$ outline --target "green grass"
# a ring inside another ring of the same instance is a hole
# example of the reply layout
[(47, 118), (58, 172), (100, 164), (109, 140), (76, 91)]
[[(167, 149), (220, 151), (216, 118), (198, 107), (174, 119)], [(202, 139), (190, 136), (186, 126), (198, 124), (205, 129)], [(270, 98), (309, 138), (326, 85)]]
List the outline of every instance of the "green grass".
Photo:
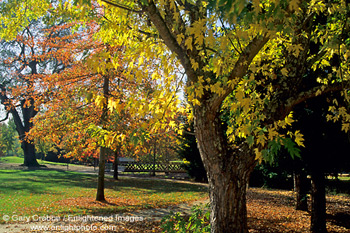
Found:
[(339, 180), (344, 181), (350, 181), (350, 176), (340, 176), (339, 178), (338, 176)]
[(24, 160), (24, 158), (22, 157), (11, 156), (8, 156), (4, 157), (0, 157), (0, 162), (3, 163), (10, 163), (23, 164)]
[(96, 214), (99, 215), (112, 214), (141, 209), (163, 207), (196, 200), (207, 197), (207, 188), (199, 185), (177, 183), (169, 181), (159, 180), (127, 178), (123, 177), (118, 182), (111, 179), (106, 179), (106, 185), (105, 194), (107, 199), (107, 203), (94, 202), (96, 191), (96, 176), (67, 171), (45, 170), (33, 170), (29, 171), (15, 170), (0, 170), (0, 222), (5, 223), (2, 219), (2, 215), (14, 215), (31, 216), (36, 214), (41, 216), (48, 215), (60, 216), (71, 215)]
[[(7, 163), (22, 164), (24, 163), (24, 159), (23, 157), (11, 156), (7, 156), (5, 157), (0, 157), (0, 163)], [(67, 166), (67, 163), (52, 162), (39, 159), (37, 159), (38, 163), (41, 165), (49, 164), (52, 165), (56, 165)], [(84, 165), (69, 164), (69, 166), (82, 166)]]

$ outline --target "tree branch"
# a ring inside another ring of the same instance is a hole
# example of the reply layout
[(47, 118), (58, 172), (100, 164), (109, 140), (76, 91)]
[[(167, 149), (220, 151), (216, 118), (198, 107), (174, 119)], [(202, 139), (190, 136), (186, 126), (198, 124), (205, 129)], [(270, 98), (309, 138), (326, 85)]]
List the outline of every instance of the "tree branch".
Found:
[(315, 58), (314, 56), (311, 60), (310, 59), (307, 65), (310, 69), (311, 68), (313, 64), (322, 58), (327, 52), (325, 48), (323, 48), (316, 54)]
[(290, 110), (295, 106), (309, 99), (315, 98), (315, 97), (319, 96), (324, 95), (330, 92), (341, 91), (350, 88), (350, 81), (346, 82), (342, 82), (331, 85), (314, 87), (307, 91), (302, 92), (295, 96), (290, 98), (286, 101), (286, 106), (285, 104), (286, 109), (290, 109)]
[(121, 5), (117, 3), (106, 0), (102, 0), (102, 2), (104, 2), (108, 4), (109, 5), (120, 8), (121, 9), (123, 9), (131, 12), (138, 13), (144, 13), (141, 11), (135, 10), (126, 6)]
[(177, 58), (178, 57), (186, 72), (189, 81), (196, 81), (196, 75), (193, 69), (189, 58), (186, 52), (177, 42), (176, 38), (174, 38), (170, 30), (162, 17), (159, 12), (153, 1), (151, 2), (150, 2), (148, 6), (143, 6), (146, 13), (154, 25), (157, 29), (160, 35), (164, 42), (171, 51), (177, 54)]
[[(240, 79), (246, 75), (249, 67), (251, 63), (255, 57), (269, 40), (269, 36), (265, 35), (259, 35), (254, 38), (244, 49), (237, 60), (233, 69), (228, 79), (229, 80), (235, 80), (233, 79), (238, 78)], [(215, 112), (219, 110), (222, 102), (230, 93), (232, 93), (233, 89), (232, 87), (228, 87), (223, 95), (217, 95), (212, 103), (211, 107)]]

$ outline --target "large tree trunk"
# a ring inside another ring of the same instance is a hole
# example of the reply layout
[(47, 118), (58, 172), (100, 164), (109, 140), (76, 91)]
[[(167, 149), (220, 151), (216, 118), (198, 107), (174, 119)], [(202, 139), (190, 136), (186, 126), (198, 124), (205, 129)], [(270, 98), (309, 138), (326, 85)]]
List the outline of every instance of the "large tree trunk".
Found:
[(307, 194), (307, 190), (308, 192), (307, 185), (307, 178), (305, 173), (301, 171), (295, 171), (294, 178), (294, 187), (296, 194), (296, 207), (295, 205), (296, 210), (308, 211)]
[(39, 164), (36, 159), (35, 151), (35, 147), (32, 143), (25, 140), (22, 140), (21, 145), (22, 150), (23, 148), (24, 156), (24, 164), (22, 165), (30, 167), (35, 167), (39, 166)]
[(202, 106), (202, 109), (197, 108), (195, 114), (195, 123), (198, 145), (203, 162), (207, 172), (209, 184), (209, 191), (211, 206), (211, 213), (210, 220), (212, 233), (230, 233), (244, 233), (248, 232), (247, 220), (246, 197), (246, 192), (250, 175), (256, 164), (255, 156), (247, 144), (243, 143), (237, 148), (230, 148), (228, 144), (222, 124), (218, 113), (214, 113), (209, 111), (205, 111), (206, 107)]
[(248, 232), (247, 220), (246, 197), (246, 189), (247, 191), (249, 177), (253, 169), (252, 163), (253, 165), (254, 156), (247, 154), (247, 159), (246, 161), (233, 164), (231, 171), (220, 172), (220, 169), (213, 171), (209, 175), (209, 183), (211, 207), (211, 220), (210, 220), (212, 229), (211, 232), (225, 232), (244, 233)]
[(323, 172), (321, 171), (313, 170), (311, 176), (311, 197), (312, 201), (311, 206), (312, 207), (311, 212), (311, 229), (310, 229), (312, 233), (323, 233), (327, 232), (326, 225), (326, 210), (325, 187), (325, 177)]
[(11, 112), (15, 123), (17, 132), (18, 132), (19, 138), (21, 142), (21, 147), (24, 153), (24, 166), (33, 167), (35, 167), (40, 166), (37, 161), (35, 153), (35, 146), (32, 141), (28, 141), (26, 137), (27, 134), (33, 126), (32, 120), (35, 116), (37, 113), (34, 106), (34, 100), (32, 99), (28, 99), (32, 106), (26, 106), (26, 101), (24, 100), (21, 101), (21, 104), (22, 120), (18, 112), (15, 108), (12, 108), (10, 112)]

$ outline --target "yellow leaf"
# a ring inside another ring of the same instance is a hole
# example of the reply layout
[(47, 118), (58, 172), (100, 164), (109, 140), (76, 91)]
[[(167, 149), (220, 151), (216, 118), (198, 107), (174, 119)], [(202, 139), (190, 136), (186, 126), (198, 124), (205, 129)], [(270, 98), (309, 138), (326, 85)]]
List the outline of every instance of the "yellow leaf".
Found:
[(193, 46), (192, 48), (192, 37), (188, 37), (185, 41), (185, 46), (190, 50), (192, 50)]
[(294, 135), (295, 135), (295, 141), (297, 144), (298, 145), (304, 147), (305, 147), (303, 143), (304, 139), (302, 134), (301, 134), (299, 130), (297, 130)]
[(288, 74), (288, 70), (286, 68), (282, 68), (281, 72), (283, 76), (287, 76)]
[(289, 112), (291, 113), (285, 118), (285, 123), (288, 125), (290, 125), (294, 122), (293, 117), (293, 112)]
[(101, 108), (103, 108), (103, 105), (105, 101), (105, 99), (102, 95), (98, 95), (95, 100), (96, 107), (97, 106)]
[(177, 40), (178, 44), (181, 44), (184, 38), (184, 36), (182, 33), (177, 35)]
[(342, 130), (346, 132), (350, 131), (349, 130), (350, 124), (348, 123), (343, 123), (342, 126)]
[(261, 151), (257, 148), (254, 149), (256, 155), (255, 157), (256, 161), (257, 159), (259, 163), (261, 163), (263, 159)]

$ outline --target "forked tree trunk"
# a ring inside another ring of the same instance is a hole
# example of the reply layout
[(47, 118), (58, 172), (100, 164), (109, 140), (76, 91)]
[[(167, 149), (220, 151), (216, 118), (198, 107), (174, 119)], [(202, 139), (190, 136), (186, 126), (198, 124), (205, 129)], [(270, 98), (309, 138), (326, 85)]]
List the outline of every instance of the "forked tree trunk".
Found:
[(236, 148), (230, 148), (227, 142), (226, 136), (220, 118), (219, 113), (214, 113), (207, 111), (205, 107), (201, 106), (202, 108), (197, 108), (195, 114), (195, 123), (196, 135), (201, 156), (208, 175), (210, 201), (211, 205), (211, 212), (210, 221), (212, 233), (244, 233), (248, 232), (247, 220), (246, 197), (246, 192), (250, 175), (256, 164), (255, 156), (247, 144), (243, 143)]
[(324, 173), (321, 171), (313, 171), (311, 175), (311, 201), (312, 199), (311, 207), (312, 205), (311, 212), (311, 229), (310, 229), (312, 233), (323, 233), (327, 232), (326, 227), (326, 210), (325, 187), (325, 180)]

